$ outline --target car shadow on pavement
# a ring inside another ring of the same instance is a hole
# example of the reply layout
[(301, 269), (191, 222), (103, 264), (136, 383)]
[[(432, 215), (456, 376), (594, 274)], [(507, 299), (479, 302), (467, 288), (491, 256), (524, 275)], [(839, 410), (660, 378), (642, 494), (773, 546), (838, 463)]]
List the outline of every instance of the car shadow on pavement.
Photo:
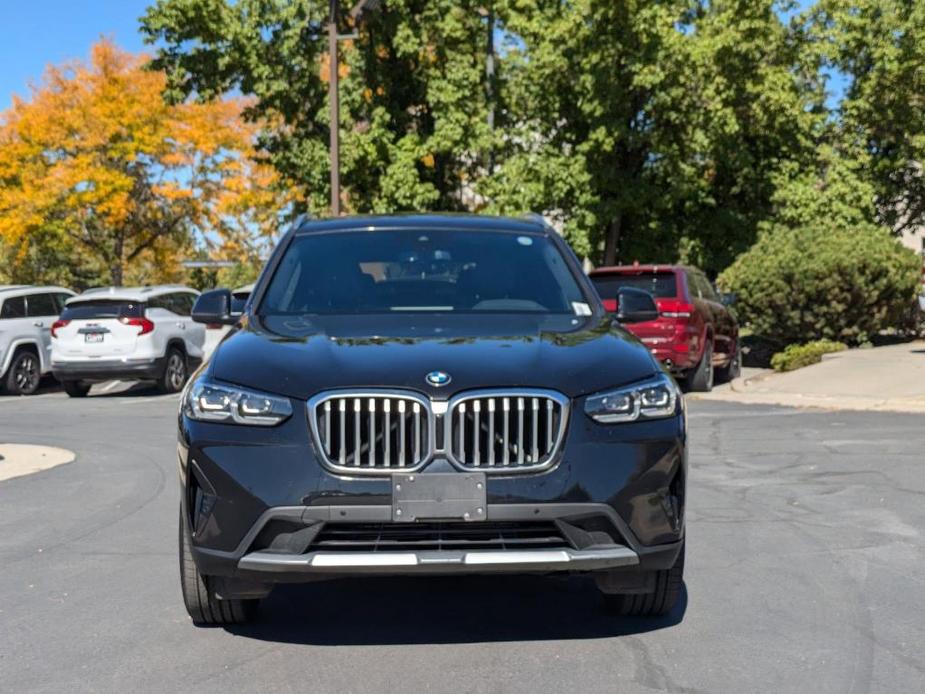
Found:
[(343, 579), (308, 584), (279, 586), (261, 605), (256, 623), (226, 628), (236, 635), (267, 641), (313, 645), (376, 645), (443, 644), (601, 638), (643, 633), (674, 626), (682, 622), (687, 606), (686, 585), (675, 608), (668, 616), (653, 618), (620, 617), (606, 613), (593, 582), (587, 578), (550, 578), (528, 576)]

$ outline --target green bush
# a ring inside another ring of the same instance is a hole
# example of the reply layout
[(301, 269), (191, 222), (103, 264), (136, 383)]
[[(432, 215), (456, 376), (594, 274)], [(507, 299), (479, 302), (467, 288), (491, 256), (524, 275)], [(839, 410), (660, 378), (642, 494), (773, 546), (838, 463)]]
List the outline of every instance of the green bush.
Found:
[(861, 343), (883, 328), (907, 328), (921, 275), (921, 259), (900, 244), (886, 229), (868, 223), (849, 230), (818, 225), (797, 229), (781, 227), (765, 232), (751, 249), (740, 256), (718, 279), (723, 290), (737, 293), (736, 307), (740, 320), (758, 334), (787, 343), (798, 343), (824, 339)]
[(794, 344), (789, 346), (781, 352), (775, 353), (771, 359), (771, 367), (777, 371), (790, 371), (820, 362), (824, 354), (843, 351), (848, 348), (844, 343), (827, 340), (820, 340), (801, 345)]

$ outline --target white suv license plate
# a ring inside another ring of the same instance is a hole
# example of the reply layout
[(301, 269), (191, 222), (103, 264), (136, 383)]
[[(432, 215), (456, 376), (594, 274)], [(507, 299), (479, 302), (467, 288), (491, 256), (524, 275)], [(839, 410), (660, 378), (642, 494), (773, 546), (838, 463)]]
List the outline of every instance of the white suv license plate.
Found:
[(85, 343), (93, 344), (96, 343), (102, 343), (104, 340), (104, 333), (85, 333)]

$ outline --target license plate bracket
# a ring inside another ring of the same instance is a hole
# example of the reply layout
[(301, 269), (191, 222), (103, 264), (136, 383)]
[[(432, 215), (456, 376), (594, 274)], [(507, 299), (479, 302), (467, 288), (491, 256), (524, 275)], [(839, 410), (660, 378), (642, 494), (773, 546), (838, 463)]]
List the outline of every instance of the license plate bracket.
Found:
[(397, 523), (440, 520), (472, 522), (485, 520), (487, 511), (486, 478), (485, 473), (396, 473), (392, 475), (392, 520)]

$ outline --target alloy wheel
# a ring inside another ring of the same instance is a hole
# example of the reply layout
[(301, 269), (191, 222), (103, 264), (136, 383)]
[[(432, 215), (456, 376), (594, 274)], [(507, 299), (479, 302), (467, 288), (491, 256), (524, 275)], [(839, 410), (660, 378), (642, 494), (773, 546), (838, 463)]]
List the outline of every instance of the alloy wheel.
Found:
[(169, 358), (167, 366), (167, 380), (169, 384), (174, 391), (178, 391), (183, 387), (186, 376), (186, 370), (183, 358), (180, 354), (173, 352)]
[(39, 383), (40, 375), (37, 360), (32, 354), (25, 354), (17, 362), (14, 373), (14, 379), (17, 390), (21, 393), (30, 393), (37, 389)]

